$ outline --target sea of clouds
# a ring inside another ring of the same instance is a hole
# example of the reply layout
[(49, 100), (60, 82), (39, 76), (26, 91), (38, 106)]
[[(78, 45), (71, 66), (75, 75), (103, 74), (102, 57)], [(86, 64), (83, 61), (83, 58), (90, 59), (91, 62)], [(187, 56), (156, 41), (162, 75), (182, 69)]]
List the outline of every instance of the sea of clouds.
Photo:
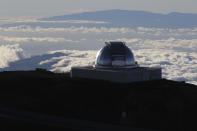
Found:
[[(68, 72), (72, 66), (94, 65), (96, 52), (103, 46), (106, 40), (121, 40), (127, 42), (127, 45), (131, 48), (134, 53), (136, 61), (142, 66), (157, 67), (162, 67), (163, 77), (166, 78), (181, 81), (186, 81), (190, 83), (197, 84), (197, 29), (191, 29), (187, 28), (175, 29), (151, 28), (145, 28), (141, 27), (133, 29), (129, 28), (109, 28), (103, 27), (99, 28), (93, 27), (74, 27), (74, 26), (66, 28), (49, 28), (35, 27), (23, 25), (21, 26), (7, 27), (0, 27), (0, 71), (9, 70), (31, 70), (37, 68), (44, 68), (56, 72)], [(84, 21), (82, 22), (88, 23), (88, 21)]]

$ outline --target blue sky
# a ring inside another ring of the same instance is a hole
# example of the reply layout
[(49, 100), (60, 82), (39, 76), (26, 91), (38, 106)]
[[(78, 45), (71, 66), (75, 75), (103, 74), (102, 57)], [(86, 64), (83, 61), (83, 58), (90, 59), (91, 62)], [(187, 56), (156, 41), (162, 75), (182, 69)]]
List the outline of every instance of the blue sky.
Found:
[(182, 12), (197, 13), (197, 7), (196, 9), (197, 1), (197, 0), (0, 0), (0, 17), (25, 16), (44, 16), (59, 15), (73, 12), (86, 11), (100, 10), (113, 9), (119, 9), (138, 10), (142, 10), (161, 13), (178, 12)]

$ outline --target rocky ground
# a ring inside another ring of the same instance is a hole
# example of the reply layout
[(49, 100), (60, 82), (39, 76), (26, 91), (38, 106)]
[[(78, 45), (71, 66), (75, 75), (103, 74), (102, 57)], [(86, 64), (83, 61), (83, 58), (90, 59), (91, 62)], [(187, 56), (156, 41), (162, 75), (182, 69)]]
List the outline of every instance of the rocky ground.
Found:
[[(0, 128), (7, 130), (12, 127), (19, 128), (24, 128), (29, 130), (40, 129), (52, 129), (57, 130), (58, 126), (53, 124), (53, 120), (50, 121), (51, 124), (46, 124), (47, 119), (44, 116), (55, 116), (55, 118), (70, 119), (90, 121), (92, 122), (105, 124), (114, 126), (150, 129), (151, 130), (196, 130), (195, 119), (197, 116), (197, 86), (183, 82), (178, 82), (164, 79), (160, 80), (152, 81), (131, 83), (129, 84), (114, 83), (103, 81), (84, 79), (76, 79), (70, 78), (70, 73), (54, 73), (46, 71), (42, 69), (38, 69), (35, 71), (23, 71), (1, 72), (0, 77), (1, 86), (0, 91), (0, 117), (1, 124)], [(32, 122), (32, 113), (42, 114), (45, 119), (39, 123), (40, 117), (35, 117), (34, 122)], [(31, 119), (27, 121), (24, 119)], [(95, 126), (96, 129), (99, 126)]]

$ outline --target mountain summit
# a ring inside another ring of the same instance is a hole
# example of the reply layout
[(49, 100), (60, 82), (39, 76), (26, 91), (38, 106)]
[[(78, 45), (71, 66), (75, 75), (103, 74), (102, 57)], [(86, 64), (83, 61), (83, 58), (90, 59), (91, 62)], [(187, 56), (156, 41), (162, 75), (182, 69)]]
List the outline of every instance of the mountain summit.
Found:
[(105, 26), (112, 27), (142, 27), (169, 28), (193, 28), (197, 27), (197, 14), (183, 13), (173, 12), (168, 14), (164, 14), (154, 13), (143, 11), (124, 10), (120, 10), (117, 9), (113, 10), (97, 11), (91, 12), (87, 12), (72, 14), (67, 15), (55, 16), (47, 18), (43, 18), (39, 20), (52, 21), (72, 20), (81, 20), (100, 21), (104, 21), (110, 23)]

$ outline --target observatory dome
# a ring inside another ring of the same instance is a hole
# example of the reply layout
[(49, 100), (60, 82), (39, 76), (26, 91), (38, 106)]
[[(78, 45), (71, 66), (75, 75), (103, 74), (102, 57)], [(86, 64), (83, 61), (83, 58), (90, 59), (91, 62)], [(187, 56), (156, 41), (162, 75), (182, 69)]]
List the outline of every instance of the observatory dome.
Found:
[(95, 67), (104, 67), (102, 68), (109, 67), (115, 67), (119, 68), (126, 67), (134, 67), (138, 66), (136, 62), (135, 61), (134, 56), (131, 50), (126, 46), (124, 42), (105, 42), (106, 45), (98, 51), (96, 58), (96, 63)]

